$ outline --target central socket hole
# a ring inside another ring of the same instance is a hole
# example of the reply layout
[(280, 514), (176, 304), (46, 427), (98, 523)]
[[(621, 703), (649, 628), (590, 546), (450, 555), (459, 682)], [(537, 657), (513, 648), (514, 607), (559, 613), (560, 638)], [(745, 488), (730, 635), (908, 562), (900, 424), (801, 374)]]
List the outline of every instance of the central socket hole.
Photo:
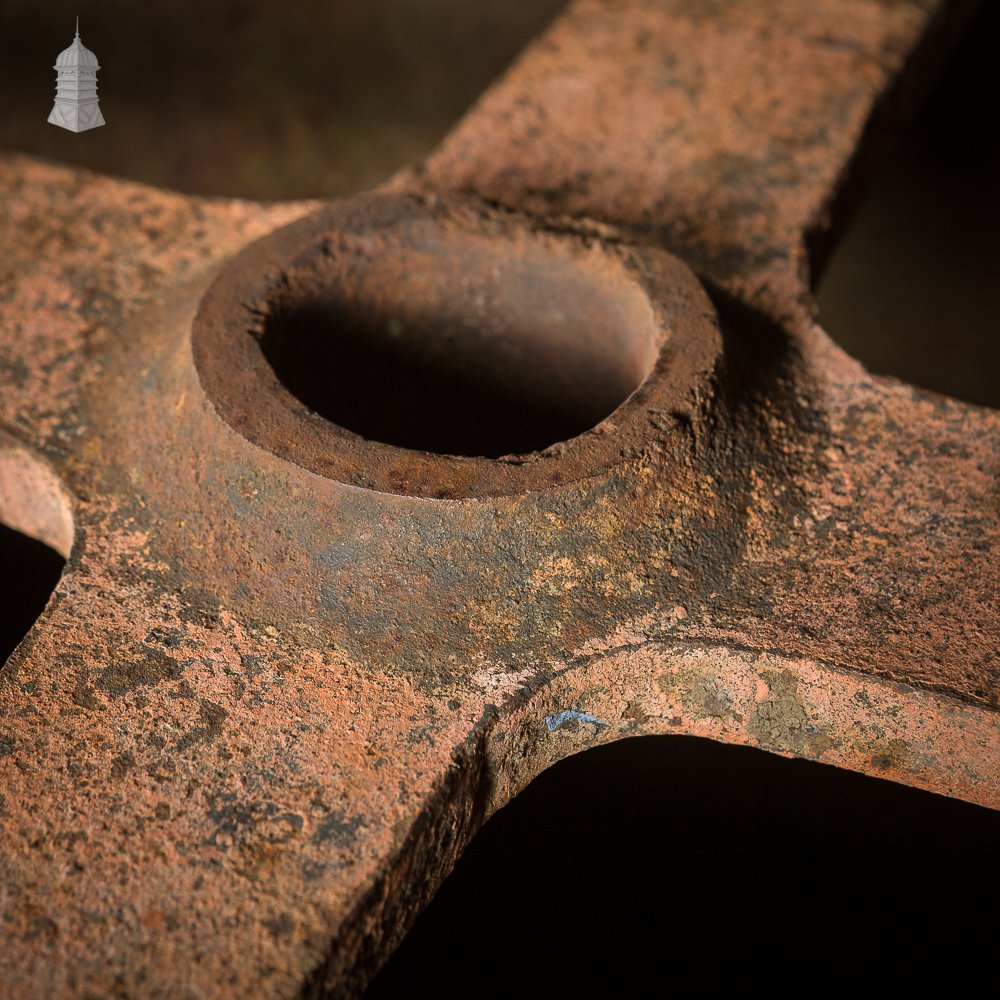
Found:
[(603, 250), (569, 246), (564, 241), (535, 234), (510, 237), (444, 230), (439, 224), (423, 220), (372, 235), (343, 235), (329, 241), (322, 258), (287, 275), (281, 292), (268, 302), (260, 347), (285, 388), (316, 413), (365, 438), (407, 448), (452, 455), (498, 457), (538, 451), (593, 428), (621, 404), (653, 370), (661, 340), (650, 302), (619, 260)]

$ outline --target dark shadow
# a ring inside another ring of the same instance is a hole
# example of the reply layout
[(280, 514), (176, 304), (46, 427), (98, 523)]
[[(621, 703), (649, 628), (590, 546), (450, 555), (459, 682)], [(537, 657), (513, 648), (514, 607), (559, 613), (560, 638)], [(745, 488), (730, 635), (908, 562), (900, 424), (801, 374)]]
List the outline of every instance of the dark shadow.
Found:
[(873, 370), (976, 403), (1000, 408), (1000, 323), (995, 305), (997, 274), (997, 233), (1000, 229), (1000, 118), (995, 95), (1000, 92), (1000, 4), (985, 4), (929, 100), (905, 132), (890, 157), (867, 183), (867, 192), (830, 259), (817, 289), (823, 325), (839, 344)]
[(41, 614), (59, 579), (65, 564), (64, 559), (47, 545), (11, 529), (0, 522), (0, 668)]
[[(776, 978), (779, 993), (807, 993), (809, 983), (849, 985), (867, 974), (849, 956), (889, 962), (894, 976), (904, 974), (909, 963), (951, 963), (944, 930), (965, 933), (963, 962), (973, 961), (976, 937), (990, 934), (988, 912), (1000, 883), (995, 863), (1000, 815), (971, 805), (821, 765), (684, 736), (633, 738), (586, 752), (553, 766), (487, 823), (368, 992), (369, 999), (412, 996), (415, 987), (425, 986), (434, 996), (586, 995), (600, 983), (617, 983), (616, 995), (670, 996), (694, 977), (710, 996)], [(623, 983), (647, 982), (653, 993), (625, 993)]]

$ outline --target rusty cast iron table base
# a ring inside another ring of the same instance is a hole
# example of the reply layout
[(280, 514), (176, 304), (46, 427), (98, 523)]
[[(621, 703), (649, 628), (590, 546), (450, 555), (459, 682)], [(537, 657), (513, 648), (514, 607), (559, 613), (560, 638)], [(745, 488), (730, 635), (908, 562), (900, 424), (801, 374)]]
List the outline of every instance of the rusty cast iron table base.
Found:
[(686, 733), (826, 762), (990, 806), (998, 806), (998, 414), (868, 375), (821, 330), (808, 288), (868, 158), (965, 21), (964, 4), (872, 0), (664, 2), (578, 0), (483, 99), (429, 160), (374, 193), (342, 202), (269, 205), (184, 197), (12, 155), (0, 160), (0, 219), (5, 245), (0, 300), (0, 520), (69, 556), (48, 609), (0, 672), (0, 995), (218, 997), (357, 992), (484, 819), (553, 761), (597, 743), (642, 733)]

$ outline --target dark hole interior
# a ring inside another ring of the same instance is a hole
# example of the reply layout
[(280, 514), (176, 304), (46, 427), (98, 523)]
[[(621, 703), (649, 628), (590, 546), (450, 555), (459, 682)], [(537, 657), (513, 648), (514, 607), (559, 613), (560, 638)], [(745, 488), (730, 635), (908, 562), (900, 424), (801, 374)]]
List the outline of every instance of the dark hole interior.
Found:
[(0, 523), (0, 667), (4, 663), (43, 611), (59, 579), (65, 564), (64, 559), (46, 544), (24, 535)]
[[(517, 384), (475, 376), (489, 372), (459, 369), (434, 363), (438, 360), (395, 351), (388, 319), (352, 317), (334, 305), (302, 305), (288, 308), (273, 317), (262, 343), (264, 353), (286, 387), (313, 411), (367, 439), (418, 450), (455, 455), (495, 457), (536, 451), (586, 431), (609, 413), (599, 404), (561, 407), (555, 399), (551, 405), (518, 391)], [(407, 334), (424, 340), (437, 329), (410, 325)]]
[(378, 233), (378, 253), (369, 251), (370, 240), (339, 233), (333, 259), (304, 276), (289, 277), (290, 290), (269, 304), (261, 344), (264, 356), (287, 389), (317, 414), (369, 440), (441, 454), (496, 457), (537, 451), (585, 432), (606, 418), (650, 373), (657, 357), (657, 325), (647, 297), (616, 263), (578, 254), (565, 244), (532, 237), (487, 239), (424, 222), (412, 222)]
[[(529, 996), (586, 995), (600, 984), (614, 984), (613, 996), (697, 996), (681, 984), (703, 981), (707, 997), (774, 981), (781, 995), (806, 994), (811, 983), (840, 984), (853, 995), (860, 976), (871, 986), (874, 966), (884, 962), (891, 978), (940, 962), (959, 975), (991, 933), (985, 914), (1000, 885), (995, 859), (1000, 836), (1000, 813), (826, 766), (690, 737), (637, 737), (588, 751), (551, 767), (486, 824), (367, 993), (368, 999), (412, 996), (414, 984), (427, 985), (438, 996), (492, 996), (511, 991)], [(953, 953), (945, 932), (961, 936), (961, 950)], [(647, 988), (641, 993), (630, 992), (626, 984), (639, 982)]]

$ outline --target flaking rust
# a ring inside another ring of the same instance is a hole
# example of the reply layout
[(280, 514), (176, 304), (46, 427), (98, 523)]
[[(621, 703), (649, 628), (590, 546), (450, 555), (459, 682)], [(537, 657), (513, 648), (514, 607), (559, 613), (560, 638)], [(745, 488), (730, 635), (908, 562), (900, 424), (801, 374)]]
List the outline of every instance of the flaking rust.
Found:
[[(495, 85), (427, 162), (377, 192), (339, 203), (270, 205), (189, 198), (10, 155), (0, 162), (0, 218), (6, 247), (0, 336), (0, 516), (71, 554), (47, 611), (0, 672), (1, 995), (199, 997), (350, 995), (362, 988), (481, 823), (547, 765), (585, 747), (639, 733), (687, 733), (824, 762), (998, 807), (998, 414), (870, 376), (819, 328), (808, 284), (867, 149), (964, 21), (964, 5), (859, 1), (699, 3), (579, 0)], [(308, 362), (348, 329), (365, 331), (352, 350), (396, 373), (374, 409), (365, 395), (327, 419)], [(516, 423), (454, 435), (455, 398), (514, 400), (531, 412), (537, 446), (526, 449)]]

